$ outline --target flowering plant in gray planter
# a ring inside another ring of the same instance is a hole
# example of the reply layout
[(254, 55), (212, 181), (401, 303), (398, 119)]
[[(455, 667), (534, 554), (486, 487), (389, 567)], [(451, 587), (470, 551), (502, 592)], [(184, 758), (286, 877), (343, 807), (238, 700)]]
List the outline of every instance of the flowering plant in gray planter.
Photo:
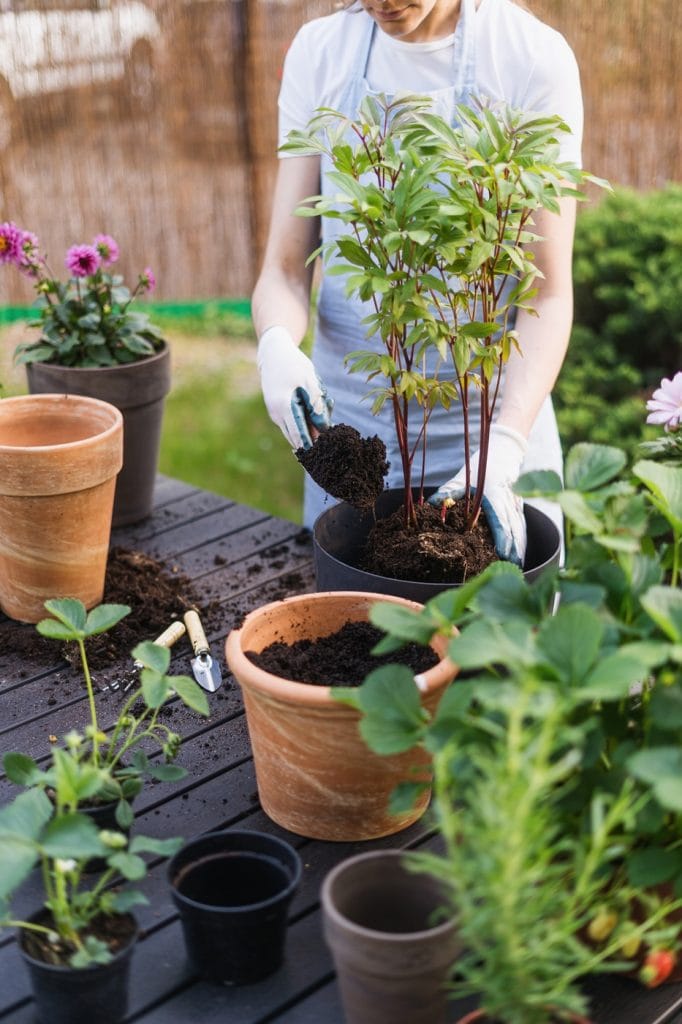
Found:
[(0, 262), (12, 264), (33, 282), (37, 295), (37, 316), (28, 325), (40, 329), (40, 337), (35, 341), (19, 343), (15, 353), (16, 363), (46, 362), (71, 367), (89, 367), (110, 366), (138, 361), (160, 350), (164, 342), (159, 329), (152, 324), (147, 314), (132, 309), (131, 305), (137, 296), (153, 290), (156, 280), (150, 267), (144, 269), (132, 291), (124, 284), (123, 277), (110, 270), (119, 257), (119, 246), (110, 235), (98, 234), (90, 244), (77, 244), (70, 247), (65, 255), (65, 265), (70, 274), (66, 281), (59, 280), (52, 272), (35, 234), (20, 228), (11, 221), (0, 224)]

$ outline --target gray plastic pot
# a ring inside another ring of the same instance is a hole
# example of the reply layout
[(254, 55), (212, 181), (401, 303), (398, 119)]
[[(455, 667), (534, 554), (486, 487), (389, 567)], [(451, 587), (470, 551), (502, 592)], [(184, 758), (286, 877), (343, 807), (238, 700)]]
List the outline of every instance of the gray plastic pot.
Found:
[[(343, 501), (320, 514), (313, 527), (313, 542), (316, 589), (320, 591), (352, 590), (397, 596), (424, 603), (443, 591), (458, 585), (454, 583), (402, 580), (383, 576), (361, 569), (359, 565), (367, 538), (375, 520), (372, 513), (363, 513)], [(546, 514), (526, 503), (524, 507), (528, 538), (524, 572), (526, 579), (531, 582), (546, 570), (559, 564), (561, 549), (561, 539), (557, 527)], [(403, 488), (383, 491), (376, 504), (376, 518), (386, 517), (401, 505), (403, 500)]]
[(446, 890), (438, 880), (427, 874), (408, 870), (403, 851), (370, 851), (345, 860), (326, 876), (321, 893), (325, 939), (332, 952), (342, 999), (346, 1024), (445, 1024), (447, 1008), (447, 984), (461, 949), (454, 919), (449, 909)]
[(116, 482), (112, 526), (116, 527), (136, 522), (150, 515), (159, 454), (165, 398), (171, 386), (170, 350), (167, 344), (155, 355), (135, 362), (108, 367), (80, 368), (37, 362), (26, 365), (29, 392), (85, 395), (107, 401), (121, 411), (123, 418), (123, 466)]

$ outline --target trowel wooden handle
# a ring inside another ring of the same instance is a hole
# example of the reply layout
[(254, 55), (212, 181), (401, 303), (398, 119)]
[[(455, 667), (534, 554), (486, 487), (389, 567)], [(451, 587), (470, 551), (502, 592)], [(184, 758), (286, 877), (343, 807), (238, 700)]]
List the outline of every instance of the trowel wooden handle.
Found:
[(192, 646), (194, 653), (198, 654), (206, 651), (210, 648), (198, 614), (195, 610), (191, 609), (184, 614), (184, 620)]
[(170, 648), (179, 639), (183, 636), (186, 631), (186, 626), (179, 620), (174, 622), (155, 639), (154, 643), (160, 646)]

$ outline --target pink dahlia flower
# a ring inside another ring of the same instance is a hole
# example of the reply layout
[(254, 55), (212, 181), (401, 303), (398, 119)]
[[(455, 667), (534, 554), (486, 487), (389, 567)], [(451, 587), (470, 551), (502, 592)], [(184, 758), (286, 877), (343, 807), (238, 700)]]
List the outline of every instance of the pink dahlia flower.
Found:
[(93, 241), (93, 245), (100, 257), (103, 266), (108, 266), (116, 262), (119, 257), (119, 247), (117, 243), (111, 236), (104, 234), (98, 234)]
[(0, 263), (17, 263), (21, 256), (21, 248), (23, 233), (13, 222), (5, 222), (0, 225)]
[(647, 409), (649, 413), (646, 423), (663, 425), (665, 430), (671, 432), (677, 430), (682, 419), (682, 371), (678, 371), (672, 379), (663, 378), (660, 387), (654, 391), (651, 399), (647, 401)]
[(74, 245), (67, 252), (65, 262), (67, 269), (76, 277), (85, 277), (94, 274), (100, 265), (100, 255), (94, 247), (89, 245)]
[(152, 292), (156, 286), (156, 279), (151, 267), (146, 267), (140, 277), (140, 285), (149, 292)]

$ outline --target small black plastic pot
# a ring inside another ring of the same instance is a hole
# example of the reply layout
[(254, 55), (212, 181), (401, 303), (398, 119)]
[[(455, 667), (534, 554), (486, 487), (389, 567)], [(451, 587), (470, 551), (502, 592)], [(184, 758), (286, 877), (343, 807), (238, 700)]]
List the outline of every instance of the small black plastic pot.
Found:
[[(27, 932), (20, 929), (18, 947), (28, 970), (35, 1001), (36, 1021), (40, 1024), (74, 1024), (88, 1021), (94, 1024), (118, 1024), (126, 1017), (128, 1001), (129, 968), (138, 933), (137, 925), (132, 915), (122, 915), (129, 924), (130, 939), (108, 963), (79, 968), (52, 964), (40, 960), (26, 949)], [(28, 920), (33, 923), (49, 924), (49, 914), (42, 909)]]
[[(317, 591), (361, 591), (397, 596), (424, 603), (441, 592), (457, 585), (456, 583), (403, 580), (371, 573), (359, 567), (370, 530), (377, 519), (387, 517), (403, 503), (403, 488), (385, 490), (376, 502), (375, 514), (361, 512), (345, 502), (334, 505), (319, 516), (313, 527), (313, 543), (316, 586)], [(561, 549), (561, 539), (556, 525), (545, 513), (526, 503), (524, 508), (527, 530), (527, 551), (523, 569), (526, 579), (531, 582), (546, 570), (559, 564)], [(424, 491), (427, 497), (436, 489)]]
[[(130, 833), (130, 828), (121, 828), (116, 819), (116, 811), (118, 804), (118, 799), (103, 804), (81, 805), (78, 810), (93, 821), (98, 830), (108, 830), (121, 833), (128, 837)], [(104, 871), (107, 867), (107, 862), (105, 858), (96, 857), (87, 861), (82, 871), (87, 874), (92, 874)]]
[(288, 908), (301, 879), (302, 866), (298, 854), (287, 842), (273, 836), (249, 830), (228, 830), (204, 835), (190, 841), (172, 858), (168, 868), (168, 877), (174, 902), (180, 914), (188, 957), (196, 970), (206, 980), (225, 985), (239, 985), (257, 982), (274, 972), (283, 962)]

